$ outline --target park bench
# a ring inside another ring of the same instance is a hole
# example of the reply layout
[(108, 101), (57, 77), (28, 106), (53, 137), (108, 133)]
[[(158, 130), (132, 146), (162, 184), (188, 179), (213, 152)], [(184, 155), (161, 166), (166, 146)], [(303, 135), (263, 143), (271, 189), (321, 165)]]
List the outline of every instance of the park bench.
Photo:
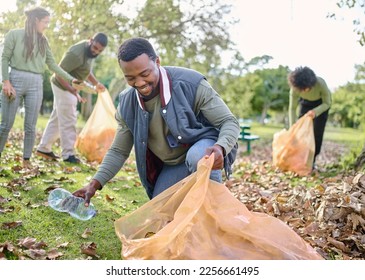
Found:
[(260, 138), (258, 135), (252, 135), (250, 131), (250, 125), (246, 124), (241, 124), (240, 127), (241, 130), (238, 139), (239, 140), (247, 143), (247, 153), (250, 154), (251, 152), (251, 142)]

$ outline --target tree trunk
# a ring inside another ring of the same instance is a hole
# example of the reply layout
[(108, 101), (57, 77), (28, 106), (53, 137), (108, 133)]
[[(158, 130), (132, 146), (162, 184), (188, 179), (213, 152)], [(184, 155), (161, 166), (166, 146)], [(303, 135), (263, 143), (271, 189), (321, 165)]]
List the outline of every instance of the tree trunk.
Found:
[(261, 124), (265, 125), (265, 120), (267, 116), (267, 113), (270, 107), (270, 104), (264, 104), (261, 114), (260, 121)]
[(358, 156), (356, 160), (355, 161), (354, 166), (355, 170), (357, 170), (361, 168), (365, 163), (365, 144), (361, 152)]
[(91, 114), (92, 112), (92, 98), (91, 94), (87, 94), (86, 97), (87, 101), (86, 102), (81, 104), (81, 114), (84, 120), (87, 120)]

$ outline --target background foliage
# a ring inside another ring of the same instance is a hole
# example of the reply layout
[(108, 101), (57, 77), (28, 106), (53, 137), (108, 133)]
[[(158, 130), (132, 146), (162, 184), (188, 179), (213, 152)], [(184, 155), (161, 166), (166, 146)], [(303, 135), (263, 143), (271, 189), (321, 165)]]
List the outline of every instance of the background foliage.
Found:
[[(203, 73), (226, 102), (236, 116), (242, 119), (253, 119), (264, 124), (269, 119), (287, 125), (288, 92), (287, 75), (291, 69), (280, 64), (277, 68), (268, 69), (267, 65), (272, 58), (268, 54), (245, 61), (241, 53), (237, 51), (228, 31), (237, 21), (231, 14), (231, 5), (222, 0), (166, 0), (146, 0), (143, 5), (137, 6), (135, 14), (127, 11), (127, 3), (123, 0), (63, 0), (59, 1), (37, 0), (17, 0), (17, 11), (2, 14), (0, 21), (0, 46), (4, 35), (12, 28), (23, 28), (25, 17), (23, 11), (34, 5), (42, 5), (51, 12), (51, 24), (46, 33), (57, 62), (69, 46), (81, 40), (89, 39), (95, 32), (104, 32), (108, 34), (110, 43), (104, 52), (95, 60), (94, 71), (99, 80), (106, 85), (116, 104), (118, 94), (126, 85), (116, 58), (118, 46), (124, 39), (134, 36), (146, 37), (152, 42), (161, 58), (162, 65), (174, 65), (192, 68)], [(332, 90), (334, 103), (330, 111), (330, 123), (337, 126), (357, 128), (361, 128), (365, 117), (365, 113), (361, 105), (363, 100), (365, 68), (362, 62), (355, 66), (356, 79), (347, 85)], [(50, 73), (46, 71), (45, 75), (43, 113), (48, 113), (52, 107), (53, 98), (49, 82)], [(342, 0), (336, 3), (341, 9), (351, 9), (359, 6), (364, 10), (364, 1)], [(90, 114), (96, 97), (88, 96), (89, 100), (80, 111), (86, 120)], [(354, 21), (354, 32), (359, 33), (359, 41), (362, 45), (364, 20), (357, 17)], [(336, 14), (328, 14), (335, 18)]]

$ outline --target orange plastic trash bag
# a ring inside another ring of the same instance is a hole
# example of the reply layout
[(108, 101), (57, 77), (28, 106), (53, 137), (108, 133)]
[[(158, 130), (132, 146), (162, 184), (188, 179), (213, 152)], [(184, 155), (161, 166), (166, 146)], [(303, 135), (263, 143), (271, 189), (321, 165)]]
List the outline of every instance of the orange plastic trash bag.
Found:
[(287, 225), (279, 219), (263, 213), (250, 212), (243, 203), (236, 199), (224, 185), (211, 180), (209, 178), (213, 161), (213, 156), (200, 160), (197, 171), (179, 182), (131, 213), (114, 222), (116, 233), (122, 243), (122, 249), (121, 254), (123, 259), (194, 260), (216, 260), (253, 259), (257, 260), (276, 259), (323, 259), (320, 255)]
[(117, 123), (115, 119), (115, 114), (116, 110), (109, 93), (106, 89), (105, 91), (98, 94), (97, 101), (93, 110), (83, 129), (78, 136), (75, 145), (76, 149), (89, 161), (91, 162), (95, 161), (99, 163), (102, 161), (114, 138), (117, 126)]
[(296, 123), (291, 126), (289, 130), (284, 129), (274, 134), (273, 138), (272, 147), (273, 165), (279, 168), (283, 171), (292, 171), (301, 176), (305, 176), (310, 174), (312, 170), (315, 150), (315, 144), (313, 126), (313, 120), (310, 116), (304, 115)]

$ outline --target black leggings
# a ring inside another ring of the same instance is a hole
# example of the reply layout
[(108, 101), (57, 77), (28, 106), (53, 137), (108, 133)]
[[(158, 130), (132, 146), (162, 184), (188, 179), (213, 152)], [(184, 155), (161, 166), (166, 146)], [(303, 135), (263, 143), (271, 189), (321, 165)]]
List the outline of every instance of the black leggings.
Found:
[[(328, 110), (317, 116), (313, 119), (314, 132), (315, 144), (315, 152), (314, 161), (315, 163), (316, 156), (320, 153), (323, 140), (323, 137), (326, 124), (328, 118), (328, 114), (329, 110)], [(299, 102), (300, 104), (300, 117), (307, 113), (309, 111), (322, 104), (322, 99), (314, 101), (309, 101), (301, 98)]]

